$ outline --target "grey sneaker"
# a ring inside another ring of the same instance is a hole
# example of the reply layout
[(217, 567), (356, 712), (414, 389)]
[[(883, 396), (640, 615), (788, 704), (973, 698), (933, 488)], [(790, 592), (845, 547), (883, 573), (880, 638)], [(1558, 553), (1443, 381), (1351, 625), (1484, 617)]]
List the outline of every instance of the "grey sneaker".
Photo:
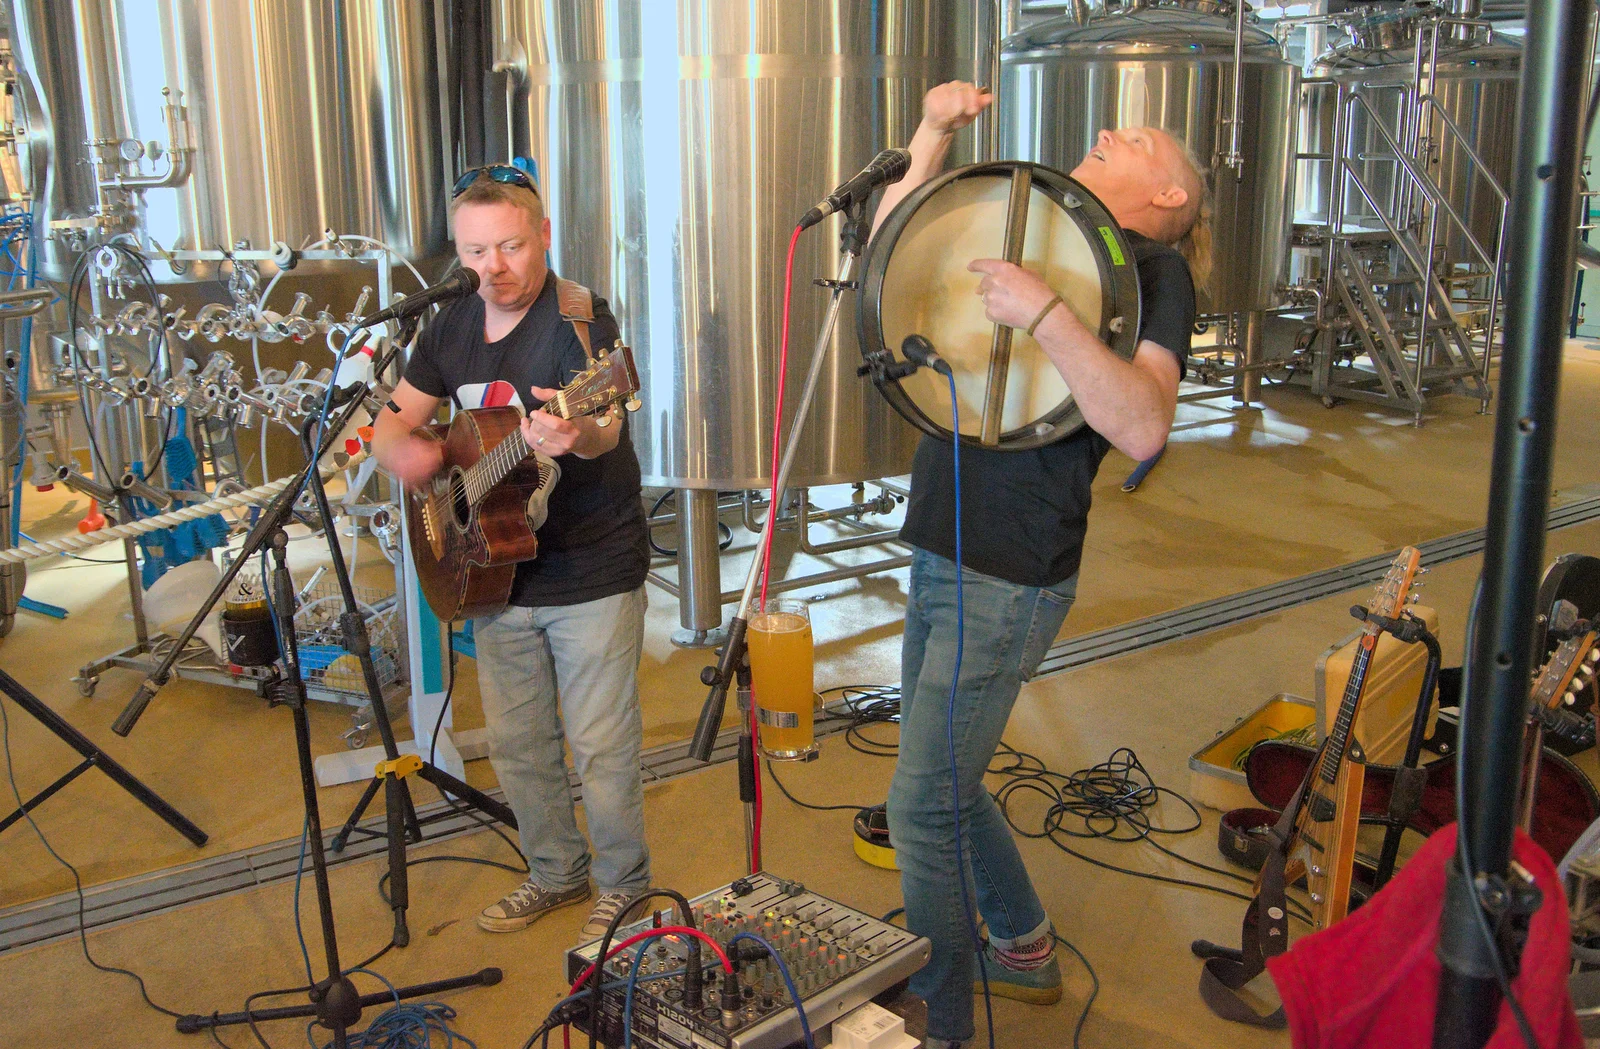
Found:
[[(581, 932), (583, 941), (597, 939), (603, 936), (613, 920), (627, 905), (633, 895), (621, 892), (608, 892), (600, 895)], [(630, 909), (630, 914), (618, 923), (619, 927), (629, 921), (637, 919), (648, 901), (640, 900), (639, 904)]]
[(554, 892), (543, 888), (530, 879), (506, 897), (481, 911), (477, 919), (478, 925), (486, 931), (502, 933), (519, 931), (555, 909), (582, 902), (590, 896), (590, 890), (587, 884), (569, 890)]

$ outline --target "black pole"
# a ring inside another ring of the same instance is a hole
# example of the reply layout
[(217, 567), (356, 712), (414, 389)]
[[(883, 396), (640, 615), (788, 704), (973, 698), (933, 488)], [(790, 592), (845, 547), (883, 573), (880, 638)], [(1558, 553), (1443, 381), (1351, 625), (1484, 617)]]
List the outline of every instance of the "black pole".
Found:
[[(1510, 219), (1505, 325), (1484, 560), (1473, 635), (1469, 643), (1460, 762), (1465, 774), (1459, 826), (1465, 838), (1463, 854), (1473, 873), (1500, 880), (1508, 873), (1521, 771), (1523, 730), (1531, 672), (1536, 595), (1542, 568), (1556, 411), (1577, 219), (1577, 176), (1583, 115), (1589, 0), (1547, 0), (1528, 4), (1518, 121), (1518, 143)], [(1458, 862), (1450, 874), (1437, 951), (1443, 964), (1433, 1046), (1481, 1048), (1493, 1032), (1502, 1000), (1495, 971), (1515, 971), (1517, 959), (1500, 959), (1482, 932), (1483, 917), (1473, 880)]]

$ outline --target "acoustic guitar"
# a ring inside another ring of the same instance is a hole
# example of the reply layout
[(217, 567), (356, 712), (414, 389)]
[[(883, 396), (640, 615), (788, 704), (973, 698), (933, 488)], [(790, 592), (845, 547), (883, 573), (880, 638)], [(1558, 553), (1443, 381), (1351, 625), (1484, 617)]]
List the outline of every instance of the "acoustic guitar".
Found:
[[(1382, 629), (1371, 617), (1364, 628), (1334, 726), (1320, 747), (1299, 788), (1300, 804), (1291, 836), (1285, 847), (1284, 881), (1291, 884), (1305, 873), (1314, 927), (1320, 930), (1342, 919), (1348, 911), (1365, 775), (1365, 760), (1358, 743), (1352, 737), (1352, 727), (1359, 710), (1372, 656)], [(1405, 607), (1421, 556), (1415, 547), (1406, 547), (1397, 555), (1375, 593), (1368, 612), (1373, 616), (1393, 618)]]
[[(538, 542), (527, 514), (528, 499), (554, 482), (553, 472), (541, 466), (520, 432), (521, 414), (514, 405), (463, 410), (449, 423), (418, 428), (418, 433), (444, 443), (443, 469), (431, 481), (408, 492), (405, 507), (411, 551), (420, 587), (432, 611), (442, 622), (491, 615), (503, 610), (509, 601), (517, 564), (537, 556)], [(619, 345), (611, 351), (601, 351), (590, 366), (542, 407), (545, 412), (567, 420), (607, 411), (596, 423), (608, 426), (615, 417), (615, 404), (636, 411), (639, 382), (630, 347)]]
[[(1590, 683), (1600, 654), (1594, 632), (1563, 641), (1541, 671), (1532, 687), (1531, 716), (1536, 727), (1529, 734), (1521, 812), (1523, 829), (1551, 856), (1560, 859), (1600, 814), (1600, 793), (1577, 766), (1552, 749), (1538, 746), (1535, 737), (1552, 728), (1570, 738), (1594, 733), (1591, 720), (1568, 713), (1569, 699)], [(1270, 739), (1257, 744), (1244, 762), (1249, 789), (1260, 803), (1272, 809), (1283, 809), (1318, 757), (1316, 749), (1300, 744)], [(1455, 820), (1457, 809), (1455, 789), (1456, 755), (1426, 764), (1420, 803), (1406, 826), (1427, 836)], [(1367, 824), (1386, 821), (1398, 771), (1393, 765), (1367, 765), (1365, 769), (1359, 817)]]

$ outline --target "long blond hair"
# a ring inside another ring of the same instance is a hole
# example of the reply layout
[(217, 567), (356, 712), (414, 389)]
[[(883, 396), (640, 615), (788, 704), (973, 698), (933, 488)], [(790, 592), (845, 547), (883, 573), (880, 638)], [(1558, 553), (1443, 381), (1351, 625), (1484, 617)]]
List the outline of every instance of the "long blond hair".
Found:
[(1212, 197), (1209, 186), (1209, 171), (1186, 143), (1173, 137), (1200, 188), (1197, 199), (1183, 209), (1182, 218), (1187, 224), (1173, 244), (1188, 262), (1193, 282), (1198, 292), (1205, 289), (1209, 281), (1213, 266)]

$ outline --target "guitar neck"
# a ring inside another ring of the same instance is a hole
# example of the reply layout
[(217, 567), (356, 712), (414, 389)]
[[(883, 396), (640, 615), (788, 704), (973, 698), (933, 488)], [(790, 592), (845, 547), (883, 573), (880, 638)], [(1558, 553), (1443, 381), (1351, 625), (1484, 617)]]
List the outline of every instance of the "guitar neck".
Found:
[(1377, 643), (1377, 630), (1369, 627), (1361, 640), (1342, 699), (1337, 719), (1328, 739), (1318, 773), (1324, 782), (1331, 785), (1335, 782), (1340, 764), (1347, 749), (1354, 721), (1359, 705), (1371, 659)]
[[(469, 501), (475, 504), (509, 474), (511, 470), (531, 455), (533, 451), (527, 443), (519, 427), (488, 452), (467, 472), (467, 490)], [(564, 393), (559, 393), (540, 409), (558, 418), (571, 419), (583, 413), (580, 406), (570, 405)]]

